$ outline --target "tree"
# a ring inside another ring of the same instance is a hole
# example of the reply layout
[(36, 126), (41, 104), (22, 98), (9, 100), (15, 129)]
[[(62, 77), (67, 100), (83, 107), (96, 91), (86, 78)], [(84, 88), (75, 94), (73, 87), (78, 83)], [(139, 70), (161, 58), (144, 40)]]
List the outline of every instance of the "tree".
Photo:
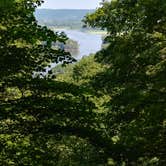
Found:
[[(50, 30), (45, 27), (38, 26), (33, 14), (36, 6), (42, 2), (40, 1), (12, 1), (1, 1), (0, 26), (0, 64), (1, 68), (0, 73), (0, 140), (0, 165), (41, 165), (56, 164), (56, 158), (59, 153), (52, 145), (52, 137), (55, 137), (54, 142), (60, 138), (61, 138), (62, 133), (68, 133), (68, 127), (65, 126), (69, 119), (72, 119), (72, 113), (77, 117), (82, 114), (78, 112), (77, 116), (74, 112), (80, 104), (74, 97), (71, 99), (67, 99), (71, 92), (78, 95), (74, 90), (79, 88), (70, 84), (60, 83), (44, 78), (35, 78), (33, 74), (36, 72), (42, 72), (49, 63), (61, 61), (67, 63), (74, 61), (70, 54), (61, 50), (52, 49), (51, 43), (56, 41), (65, 42), (67, 38), (64, 34), (55, 34)], [(59, 94), (68, 93), (69, 93), (63, 101), (58, 95)], [(83, 108), (87, 107), (86, 104), (82, 105)], [(67, 109), (72, 111), (68, 114)]]
[[(35, 77), (35, 72), (44, 72), (46, 66), (53, 62), (60, 62), (68, 63), (74, 60), (70, 55), (62, 50), (52, 49), (52, 42), (65, 42), (67, 38), (63, 33), (59, 35), (44, 27), (39, 26), (34, 18), (33, 13), (37, 5), (40, 5), (41, 1), (37, 0), (26, 1), (26, 0), (12, 0), (8, 1), (1, 1), (0, 6), (1, 10), (0, 17), (0, 64), (1, 66), (0, 75), (0, 165), (123, 165), (165, 165), (165, 126), (166, 113), (165, 106), (165, 52), (166, 26), (165, 22), (166, 18), (166, 5), (165, 0), (158, 0), (154, 1), (150, 0), (120, 0), (103, 3), (103, 7), (99, 8), (95, 13), (87, 16), (86, 23), (92, 26), (99, 27), (103, 29), (107, 29), (108, 34), (105, 40), (108, 46), (104, 48), (94, 56), (98, 62), (95, 63), (92, 56), (84, 59), (72, 67), (73, 71), (69, 74), (71, 78), (64, 79), (65, 74), (55, 79), (43, 76)], [(102, 98), (102, 102), (98, 100)]]
[[(37, 5), (40, 5), (41, 1), (12, 0), (10, 1), (1, 1), (0, 6), (1, 11), (0, 16), (0, 64), (1, 68), (0, 73), (0, 156), (0, 165), (79, 165), (83, 163), (88, 165), (90, 163), (94, 165), (104, 162), (100, 157), (103, 153), (99, 151), (99, 145), (103, 145), (100, 133), (95, 127), (97, 126), (97, 113), (92, 111), (95, 106), (95, 104), (85, 96), (85, 89), (70, 82), (66, 82), (56, 81), (49, 77), (44, 77), (41, 72), (45, 72), (45, 68), (51, 63), (57, 62), (69, 63), (74, 61), (70, 54), (59, 49), (52, 49), (52, 42), (65, 42), (67, 38), (63, 33), (59, 35), (44, 27), (38, 25), (34, 17), (33, 13)], [(42, 75), (35, 78), (36, 72)], [(80, 157), (80, 154), (85, 155)]]
[(110, 66), (107, 71), (101, 73), (96, 76), (93, 86), (99, 89), (107, 89), (107, 93), (113, 98), (105, 105), (109, 110), (107, 113), (106, 124), (109, 135), (115, 142), (115, 149), (108, 149), (110, 152), (110, 158), (113, 158), (116, 164), (139, 165), (165, 165), (166, 161), (164, 156), (166, 153), (166, 145), (164, 140), (165, 136), (165, 131), (166, 107), (165, 103), (166, 95), (166, 84), (164, 76), (166, 71), (166, 59), (165, 55), (166, 45), (166, 2), (163, 0), (145, 0), (123, 0), (125, 1), (117, 0), (116, 1), (106, 2), (95, 13), (88, 15), (85, 20), (85, 23), (93, 27), (99, 27), (108, 31), (108, 35), (105, 40), (110, 45), (107, 47), (100, 51), (96, 56), (96, 60)]

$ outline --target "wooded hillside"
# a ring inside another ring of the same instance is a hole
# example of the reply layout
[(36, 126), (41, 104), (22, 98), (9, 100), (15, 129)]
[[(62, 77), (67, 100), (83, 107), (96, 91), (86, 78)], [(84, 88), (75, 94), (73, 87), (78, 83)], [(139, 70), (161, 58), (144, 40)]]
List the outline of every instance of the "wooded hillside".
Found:
[(83, 25), (82, 20), (85, 16), (86, 14), (94, 12), (94, 10), (80, 9), (37, 9), (35, 13), (36, 18), (39, 22), (40, 24), (44, 25), (60, 27), (68, 27), (80, 29), (82, 26)]

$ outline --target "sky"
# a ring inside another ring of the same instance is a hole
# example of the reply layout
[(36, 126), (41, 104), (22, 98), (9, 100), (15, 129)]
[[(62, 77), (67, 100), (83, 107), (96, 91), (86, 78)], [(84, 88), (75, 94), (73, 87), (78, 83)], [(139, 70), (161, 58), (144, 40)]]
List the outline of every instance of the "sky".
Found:
[(58, 9), (94, 9), (99, 6), (99, 3), (103, 0), (43, 0), (45, 1), (40, 8)]

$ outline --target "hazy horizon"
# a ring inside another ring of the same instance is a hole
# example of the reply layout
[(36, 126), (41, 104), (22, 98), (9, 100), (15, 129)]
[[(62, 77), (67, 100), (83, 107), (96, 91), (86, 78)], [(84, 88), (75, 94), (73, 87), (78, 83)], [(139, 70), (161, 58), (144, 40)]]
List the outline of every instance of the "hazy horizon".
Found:
[(87, 9), (85, 10), (89, 9), (92, 10), (90, 9), (95, 9), (100, 6), (100, 4), (101, 0), (91, 0), (93, 1), (85, 0), (69, 0), (71, 1), (67, 0), (62, 0), (60, 1), (56, 0), (58, 1), (54, 0), (45, 0), (45, 2), (39, 7), (37, 8), (40, 9), (66, 9), (64, 10), (69, 9)]
[(67, 8), (57, 8), (59, 9), (55, 8), (37, 8), (39, 11), (39, 9), (46, 10), (96, 10), (94, 9), (90, 9), (84, 8), (78, 9), (80, 8), (69, 8), (71, 9)]

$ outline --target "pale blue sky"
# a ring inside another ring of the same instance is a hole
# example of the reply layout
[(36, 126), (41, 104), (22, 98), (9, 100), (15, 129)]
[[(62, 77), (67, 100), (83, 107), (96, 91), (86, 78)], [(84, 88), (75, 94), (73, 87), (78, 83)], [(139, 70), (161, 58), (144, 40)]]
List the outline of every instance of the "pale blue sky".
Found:
[(100, 5), (98, 4), (102, 1), (100, 0), (43, 0), (46, 2), (39, 8), (43, 8), (58, 9), (94, 9)]

